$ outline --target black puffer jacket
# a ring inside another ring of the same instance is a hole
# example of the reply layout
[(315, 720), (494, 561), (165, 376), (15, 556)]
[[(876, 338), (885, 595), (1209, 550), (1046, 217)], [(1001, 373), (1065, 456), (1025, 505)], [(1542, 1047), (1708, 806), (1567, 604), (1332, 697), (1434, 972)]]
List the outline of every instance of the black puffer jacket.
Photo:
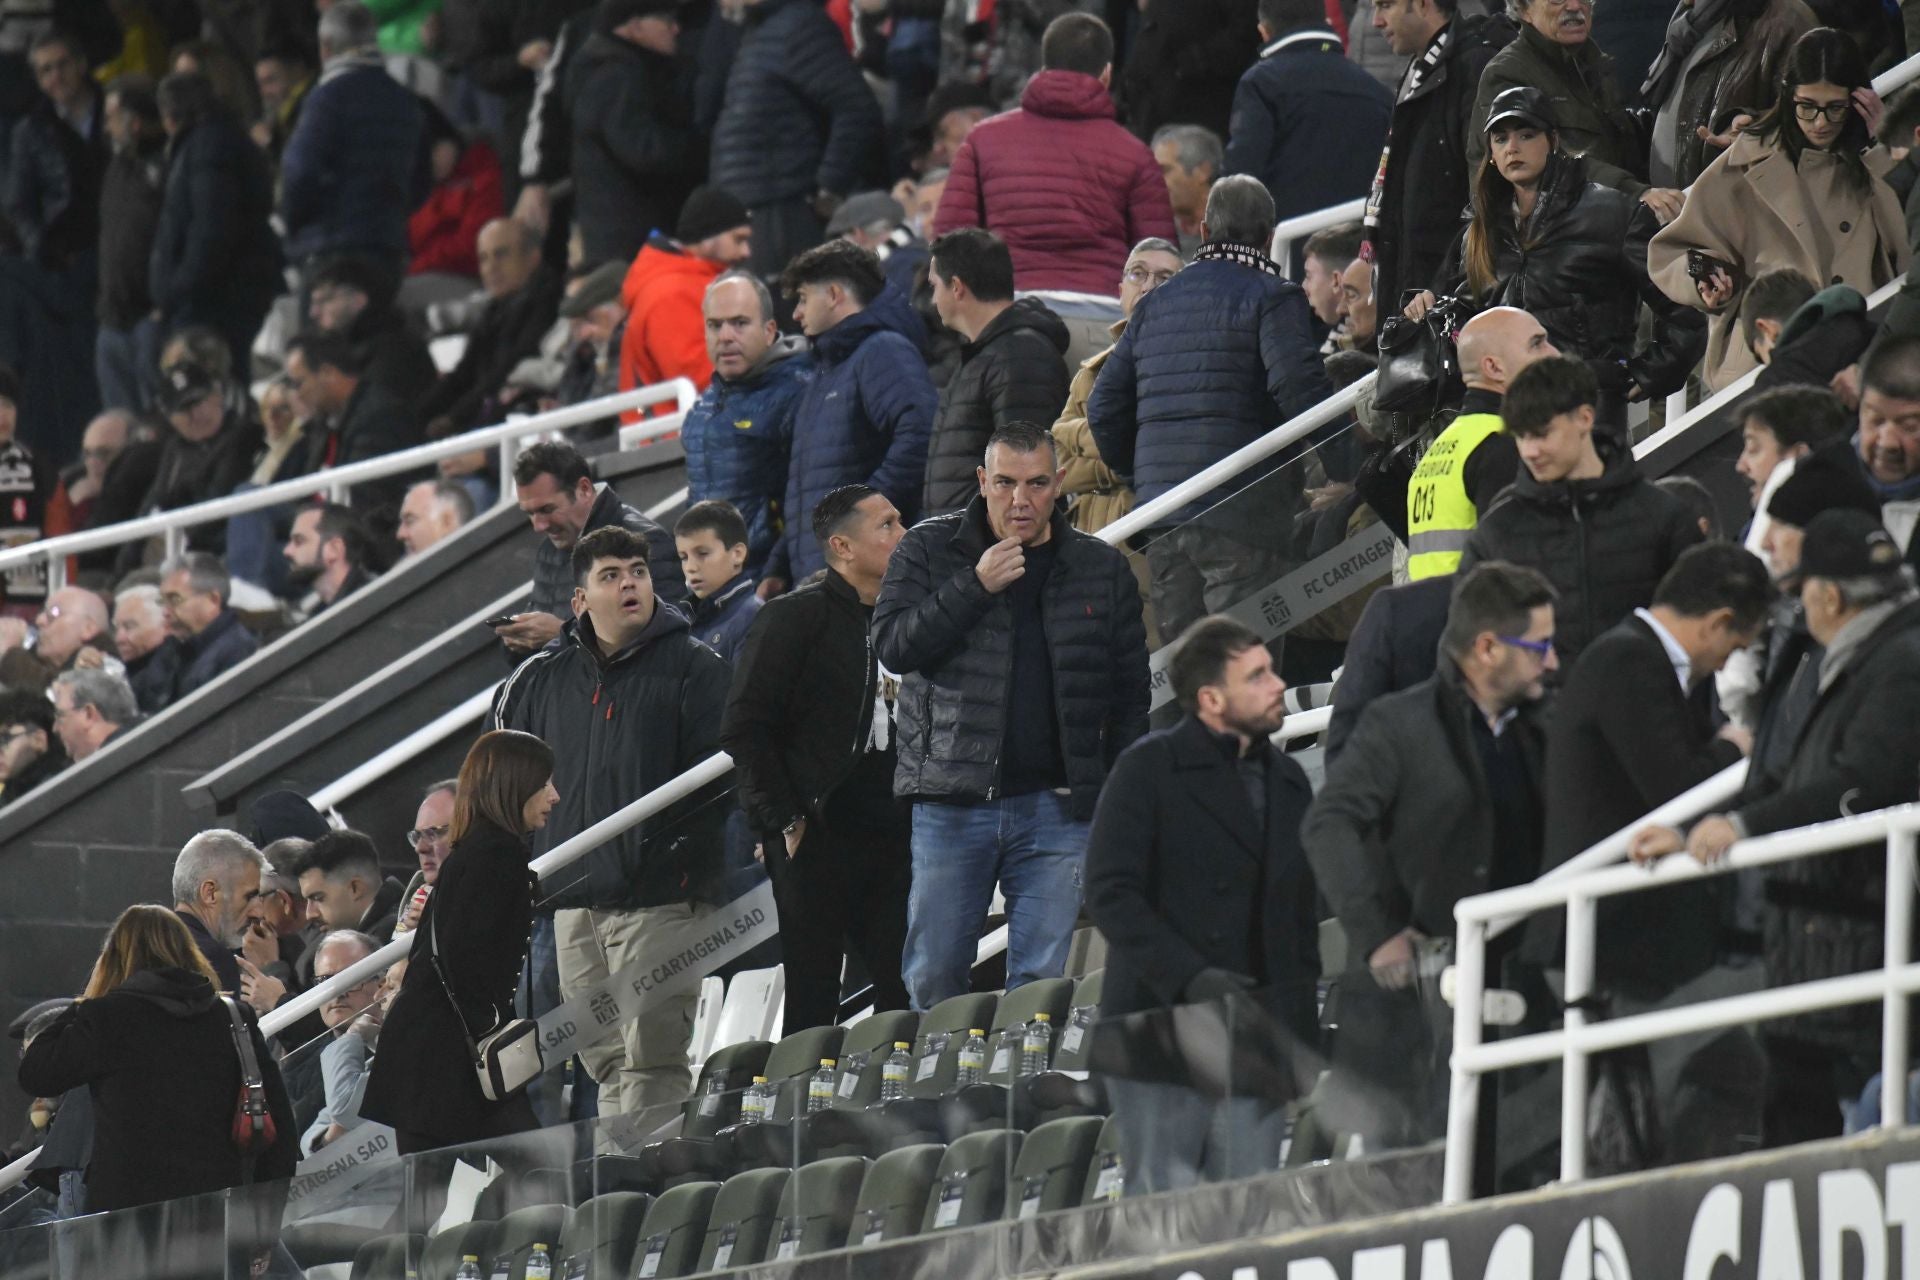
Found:
[(1602, 444), (1607, 470), (1598, 478), (1539, 484), (1524, 466), (1504, 497), (1480, 518), (1464, 552), (1459, 571), (1463, 575), (1481, 561), (1498, 560), (1538, 569), (1558, 591), (1555, 643), (1562, 667), (1570, 666), (1588, 642), (1651, 602), (1655, 587), (1682, 552), (1703, 539), (1699, 527), (1680, 501), (1640, 476), (1631, 457), (1608, 453)]
[[(1513, 306), (1537, 318), (1559, 352), (1589, 361), (1603, 387), (1624, 393), (1629, 379), (1652, 398), (1678, 391), (1707, 348), (1704, 314), (1672, 302), (1647, 278), (1647, 243), (1660, 226), (1654, 212), (1627, 195), (1588, 180), (1586, 161), (1556, 150), (1549, 158), (1533, 216), (1522, 233), (1508, 208), (1498, 211), (1495, 264), (1497, 284), (1476, 302), (1482, 307)], [(1464, 228), (1436, 285), (1444, 295), (1465, 293)], [(1635, 353), (1636, 324), (1641, 300), (1650, 306), (1655, 320), (1646, 347)]]
[[(538, 857), (714, 754), (730, 681), (727, 662), (691, 636), (685, 615), (657, 600), (653, 617), (637, 639), (609, 657), (599, 652), (587, 614), (566, 624), (559, 639), (525, 661), (502, 687), (494, 703), (492, 726), (532, 732), (555, 749), (555, 784), (561, 797), (544, 828), (534, 833), (532, 851)], [(725, 807), (709, 789), (667, 810), (544, 881), (542, 907), (632, 910), (694, 900), (718, 902)]]
[(944, 390), (928, 449), (927, 471), (921, 513), (927, 517), (949, 514), (962, 508), (978, 490), (974, 472), (995, 429), (1017, 420), (1047, 426), (1058, 417), (1066, 401), (1070, 380), (1064, 356), (1070, 341), (1066, 325), (1039, 300), (1023, 298), (988, 324), (976, 341), (961, 346), (961, 363)]
[[(1007, 593), (990, 594), (979, 581), (974, 565), (996, 539), (989, 528), (984, 500), (977, 497), (958, 513), (923, 522), (911, 529), (893, 553), (874, 613), (873, 636), (880, 662), (903, 678), (898, 707), (899, 765), (894, 789), (900, 797), (965, 802), (992, 798), (997, 794), (1013, 639), (1012, 605)], [(1047, 645), (1051, 654), (1060, 742), (1076, 820), (1089, 820), (1113, 759), (1146, 730), (1149, 696), (1146, 644), (1138, 585), (1123, 554), (1093, 536), (1072, 529), (1062, 511), (1054, 511), (1051, 538), (1061, 544), (1043, 593)]]
[(824, 191), (848, 195), (884, 150), (884, 131), (878, 103), (852, 59), (840, 33), (817, 0), (762, 0), (748, 10), (748, 27), (731, 68), (712, 142), (711, 181), (754, 207)]
[(153, 303), (172, 327), (194, 324), (209, 325), (222, 334), (252, 333), (259, 327), (281, 286), (281, 248), (269, 222), (273, 209), (272, 183), (264, 153), (232, 121), (218, 114), (195, 124), (172, 141), (163, 205), (150, 260), (149, 289)]
[[(1824, 685), (1796, 744), (1791, 764), (1777, 789), (1735, 811), (1747, 834), (1758, 836), (1913, 800), (1920, 765), (1920, 724), (1912, 710), (1920, 701), (1920, 602), (1910, 598), (1855, 642), (1843, 632), (1825, 659), (1839, 668), (1820, 671)], [(1883, 844), (1875, 844), (1842, 853), (1781, 863), (1768, 869), (1766, 879), (1765, 952), (1769, 985), (1779, 986), (1859, 972), (1882, 965), (1886, 861)], [(1869, 1003), (1768, 1024), (1771, 1033), (1841, 1046), (1869, 1059), (1879, 1045), (1880, 1009)]]
[(564, 93), (568, 118), (573, 121), (572, 164), (578, 220), (587, 261), (632, 260), (653, 231), (670, 232), (692, 184), (697, 143), (687, 93), (682, 93), (674, 59), (646, 50), (618, 37), (596, 31), (584, 44), (565, 72)]

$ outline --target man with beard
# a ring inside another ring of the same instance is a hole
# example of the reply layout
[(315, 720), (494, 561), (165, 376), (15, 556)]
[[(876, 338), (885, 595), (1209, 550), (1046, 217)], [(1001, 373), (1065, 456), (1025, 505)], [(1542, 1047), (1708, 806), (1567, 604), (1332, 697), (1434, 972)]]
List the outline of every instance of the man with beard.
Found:
[[(1102, 1004), (1102, 1039), (1126, 1035), (1121, 1016), (1248, 993), (1283, 1030), (1283, 1043), (1311, 1045), (1316, 1037), (1315, 985), (1320, 973), (1315, 881), (1299, 836), (1313, 794), (1303, 770), (1269, 742), (1285, 718), (1285, 687), (1260, 636), (1231, 616), (1211, 615), (1193, 624), (1178, 642), (1168, 671), (1184, 719), (1139, 741), (1120, 755), (1096, 808), (1087, 854), (1086, 909), (1111, 946)], [(1116, 1078), (1109, 1081), (1131, 1195), (1251, 1174), (1278, 1166), (1285, 1090), (1272, 1097), (1257, 1089), (1220, 1102), (1185, 1084)], [(1315, 1063), (1303, 1056), (1294, 1076), (1310, 1086)], [(1242, 1013), (1239, 1027), (1259, 1031), (1268, 1019)]]
[(369, 582), (374, 574), (368, 563), (372, 541), (352, 509), (333, 502), (305, 508), (294, 519), (292, 531), (284, 550), (290, 590), (305, 594), (299, 607), (308, 618)]
[(1863, 365), (1858, 431), (1853, 441), (1867, 480), (1881, 502), (1883, 524), (1901, 548), (1908, 566), (1920, 566), (1920, 539), (1913, 536), (1920, 521), (1920, 337), (1901, 337), (1884, 342)]
[[(1415, 1145), (1438, 1136), (1445, 1124), (1450, 1017), (1437, 988), (1455, 926), (1453, 908), (1461, 898), (1532, 880), (1538, 871), (1543, 838), (1544, 682), (1558, 667), (1554, 642), (1556, 593), (1545, 577), (1530, 568), (1488, 561), (1457, 579), (1441, 644), (1439, 669), (1431, 679), (1370, 703), (1314, 801), (1302, 832), (1309, 859), (1347, 938), (1348, 967), (1341, 980), (1341, 1034), (1334, 1050), (1340, 1082), (1330, 1118), (1338, 1128), (1366, 1132), (1370, 1147)], [(1505, 949), (1496, 945), (1489, 954), (1489, 979), (1498, 974)]]
[(265, 859), (245, 837), (231, 830), (215, 829), (197, 834), (184, 845), (174, 864), (171, 881), (176, 910), (214, 971), (222, 992), (239, 993), (240, 971), (236, 954), (250, 928), (265, 917), (261, 891), (262, 875), (269, 869)]

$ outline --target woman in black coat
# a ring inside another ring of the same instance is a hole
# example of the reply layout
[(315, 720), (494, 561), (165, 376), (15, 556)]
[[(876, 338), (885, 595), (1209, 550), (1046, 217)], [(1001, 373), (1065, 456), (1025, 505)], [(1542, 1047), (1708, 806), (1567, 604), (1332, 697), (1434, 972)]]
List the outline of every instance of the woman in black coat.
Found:
[[(1651, 285), (1646, 268), (1646, 246), (1659, 225), (1652, 211), (1620, 192), (1588, 180), (1585, 160), (1560, 150), (1551, 100), (1538, 90), (1520, 86), (1497, 96), (1483, 128), (1489, 140), (1485, 164), (1476, 178), (1468, 218), (1433, 287), (1444, 295), (1466, 297), (1478, 310), (1504, 305), (1525, 310), (1540, 323), (1559, 352), (1588, 362), (1600, 385), (1599, 420), (1624, 436), (1627, 402), (1664, 396), (1680, 388), (1705, 349), (1705, 324)], [(1636, 330), (1641, 301), (1652, 307), (1654, 322), (1648, 342), (1636, 351)], [(1431, 291), (1415, 299), (1405, 313), (1417, 320), (1435, 300)]]
[(361, 1106), (361, 1116), (392, 1126), (400, 1154), (491, 1139), (540, 1127), (524, 1092), (493, 1103), (482, 1094), (469, 1041), (481, 1039), (512, 1016), (513, 997), (528, 949), (537, 881), (529, 869), (528, 833), (543, 826), (558, 796), (552, 784), (553, 752), (534, 735), (505, 730), (486, 733), (475, 743), (460, 771), (450, 834), (453, 845), (417, 926), (415, 947), (398, 995), (387, 1014)]
[[(54, 1097), (84, 1085), (90, 1092), (96, 1125), (86, 1177), (88, 1212), (112, 1211), (237, 1187), (248, 1177), (231, 1132), (241, 1085), (241, 1068), (228, 1010), (217, 1000), (215, 977), (178, 915), (163, 907), (139, 904), (125, 910), (107, 937), (84, 996), (35, 1038), (21, 1059), (17, 1080), (29, 1096)], [(275, 1144), (255, 1158), (251, 1176), (256, 1182), (288, 1177), (295, 1167), (297, 1131), (279, 1071), (249, 1012), (244, 1011), (277, 1133)]]

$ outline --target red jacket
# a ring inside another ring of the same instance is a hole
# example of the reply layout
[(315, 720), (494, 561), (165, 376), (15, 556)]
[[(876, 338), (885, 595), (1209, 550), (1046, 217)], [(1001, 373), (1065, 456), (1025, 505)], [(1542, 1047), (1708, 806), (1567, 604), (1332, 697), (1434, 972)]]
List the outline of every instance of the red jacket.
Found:
[(1150, 235), (1178, 241), (1166, 183), (1148, 146), (1116, 122), (1112, 96), (1097, 78), (1074, 72), (1047, 69), (1034, 76), (1023, 93), (1020, 108), (980, 123), (957, 152), (935, 220), (935, 235), (961, 227), (981, 226), (1001, 237), (1010, 249), (1019, 290), (1068, 290), (1116, 297), (1127, 257), (1134, 244)]
[(725, 269), (719, 264), (677, 248), (657, 235), (637, 255), (622, 284), (622, 301), (628, 313), (620, 354), (619, 385), (623, 391), (684, 375), (703, 391), (714, 373), (705, 343), (703, 304), (706, 287)]
[(500, 160), (488, 144), (478, 140), (465, 148), (448, 180), (435, 185), (424, 203), (409, 216), (408, 234), (412, 256), (408, 273), (438, 272), (471, 277), (479, 276), (476, 243), (481, 227), (503, 213), (502, 174)]

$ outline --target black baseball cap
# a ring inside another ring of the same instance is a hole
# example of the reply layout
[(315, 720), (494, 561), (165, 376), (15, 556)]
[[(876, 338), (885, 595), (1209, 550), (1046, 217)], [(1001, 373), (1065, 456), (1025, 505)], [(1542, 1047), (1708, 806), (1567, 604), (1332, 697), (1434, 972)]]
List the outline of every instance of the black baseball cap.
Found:
[(163, 371), (159, 399), (163, 410), (168, 413), (182, 412), (208, 396), (220, 394), (220, 384), (210, 371), (193, 361), (182, 361)]
[(1829, 580), (1898, 577), (1904, 568), (1904, 558), (1898, 543), (1877, 518), (1855, 509), (1835, 509), (1818, 514), (1806, 527), (1797, 577), (1802, 581), (1811, 576)]
[(1494, 98), (1482, 133), (1489, 133), (1502, 123), (1514, 121), (1551, 133), (1557, 131), (1557, 123), (1549, 97), (1540, 89), (1528, 86), (1517, 86), (1503, 91)]

